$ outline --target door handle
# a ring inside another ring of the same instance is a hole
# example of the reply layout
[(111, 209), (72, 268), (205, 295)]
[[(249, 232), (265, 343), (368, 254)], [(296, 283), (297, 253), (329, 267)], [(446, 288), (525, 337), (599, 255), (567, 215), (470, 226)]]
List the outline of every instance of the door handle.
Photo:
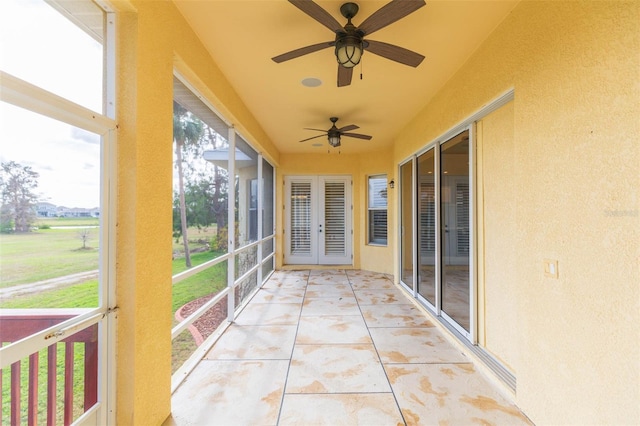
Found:
[(319, 225), (319, 233), (322, 233), (322, 225)]

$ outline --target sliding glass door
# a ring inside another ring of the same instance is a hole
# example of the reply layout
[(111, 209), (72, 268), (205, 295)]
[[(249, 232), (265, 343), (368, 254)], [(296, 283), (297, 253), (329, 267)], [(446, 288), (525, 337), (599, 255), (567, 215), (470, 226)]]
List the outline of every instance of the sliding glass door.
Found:
[(423, 297), (434, 307), (436, 306), (436, 249), (437, 245), (436, 234), (436, 205), (435, 182), (435, 150), (431, 149), (418, 157), (417, 162), (418, 195), (417, 202), (418, 226), (418, 262), (419, 266), (418, 275), (418, 293)]
[(470, 333), (470, 216), (469, 193), (470, 184), (469, 177), (469, 132), (465, 131), (449, 140), (440, 146), (441, 154), (440, 182), (441, 240), (442, 253), (441, 260), (442, 271), (441, 284), (441, 311), (448, 316), (466, 331)]
[(466, 129), (433, 146), (400, 166), (401, 246), (401, 282), (435, 313), (441, 316), (462, 334), (471, 336), (471, 249), (472, 221), (470, 197), (471, 182), (470, 177), (471, 152), (469, 140), (470, 130)]

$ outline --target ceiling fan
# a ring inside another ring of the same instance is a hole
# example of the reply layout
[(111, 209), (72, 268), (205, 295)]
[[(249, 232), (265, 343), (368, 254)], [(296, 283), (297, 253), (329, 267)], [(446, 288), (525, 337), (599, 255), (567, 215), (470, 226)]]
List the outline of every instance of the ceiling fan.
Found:
[(312, 0), (288, 0), (292, 4), (317, 21), (335, 33), (335, 40), (319, 43), (296, 49), (272, 58), (274, 62), (279, 63), (327, 48), (334, 47), (338, 64), (337, 87), (349, 86), (352, 79), (353, 67), (359, 63), (364, 50), (405, 65), (416, 67), (422, 62), (424, 56), (410, 50), (394, 45), (374, 40), (364, 40), (365, 37), (380, 29), (393, 23), (415, 11), (426, 4), (424, 0), (392, 0), (367, 18), (357, 27), (352, 24), (351, 20), (357, 13), (359, 9), (357, 4), (349, 2), (342, 5), (339, 12), (348, 20), (344, 27), (330, 14)]
[(329, 144), (333, 147), (339, 147), (341, 144), (341, 136), (356, 138), (360, 139), (371, 140), (373, 136), (349, 132), (360, 127), (356, 125), (348, 125), (341, 128), (337, 128), (335, 123), (338, 121), (338, 117), (331, 117), (332, 127), (327, 130), (308, 128), (304, 128), (307, 130), (311, 130), (323, 132), (323, 134), (304, 139), (298, 142), (304, 142), (327, 135)]

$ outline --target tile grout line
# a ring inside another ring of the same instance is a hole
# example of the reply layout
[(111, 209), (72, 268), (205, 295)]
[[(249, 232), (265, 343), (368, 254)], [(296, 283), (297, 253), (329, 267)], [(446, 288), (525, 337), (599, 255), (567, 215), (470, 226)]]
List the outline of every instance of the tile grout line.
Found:
[(369, 328), (369, 326), (365, 318), (359, 303), (358, 299), (355, 294), (351, 280), (351, 279), (346, 271), (347, 278), (349, 282), (351, 289), (354, 293), (354, 297), (356, 298), (356, 303), (361, 314), (364, 323), (370, 338), (372, 342), (373, 348), (375, 352), (381, 367), (384, 375), (387, 380), (388, 385), (394, 400), (399, 413), (405, 426), (407, 426), (407, 422), (405, 418), (396, 396), (388, 375), (381, 358), (379, 352)]
[(306, 282), (304, 288), (304, 292), (301, 306), (296, 325), (296, 330), (294, 334), (294, 338), (293, 343), (288, 362), (287, 371), (285, 377), (284, 385), (281, 399), (277, 417), (275, 425), (277, 426), (280, 424), (280, 420), (284, 403), (284, 399), (287, 393), (286, 392), (287, 387), (289, 378), (289, 374), (291, 369), (291, 364), (296, 346), (296, 341), (299, 330), (300, 322), (302, 315), (302, 309), (304, 308), (304, 304), (308, 287), (309, 280), (311, 275), (311, 270), (308, 270), (306, 277)]

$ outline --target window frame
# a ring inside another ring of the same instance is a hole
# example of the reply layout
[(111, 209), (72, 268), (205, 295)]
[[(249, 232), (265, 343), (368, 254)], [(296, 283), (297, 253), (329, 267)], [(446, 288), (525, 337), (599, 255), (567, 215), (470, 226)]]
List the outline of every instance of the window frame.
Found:
[[(367, 232), (367, 245), (376, 246), (388, 246), (388, 233), (389, 227), (388, 216), (388, 182), (387, 174), (376, 174), (367, 176), (367, 216), (366, 220)], [(379, 180), (384, 178), (384, 187), (387, 192), (387, 196), (382, 198), (386, 199), (384, 207), (376, 206), (372, 206), (372, 202), (373, 198), (371, 182), (374, 179)], [(380, 212), (385, 211), (385, 229), (386, 237), (385, 239), (377, 238), (373, 235), (372, 220), (372, 214), (376, 214), (373, 212)]]

